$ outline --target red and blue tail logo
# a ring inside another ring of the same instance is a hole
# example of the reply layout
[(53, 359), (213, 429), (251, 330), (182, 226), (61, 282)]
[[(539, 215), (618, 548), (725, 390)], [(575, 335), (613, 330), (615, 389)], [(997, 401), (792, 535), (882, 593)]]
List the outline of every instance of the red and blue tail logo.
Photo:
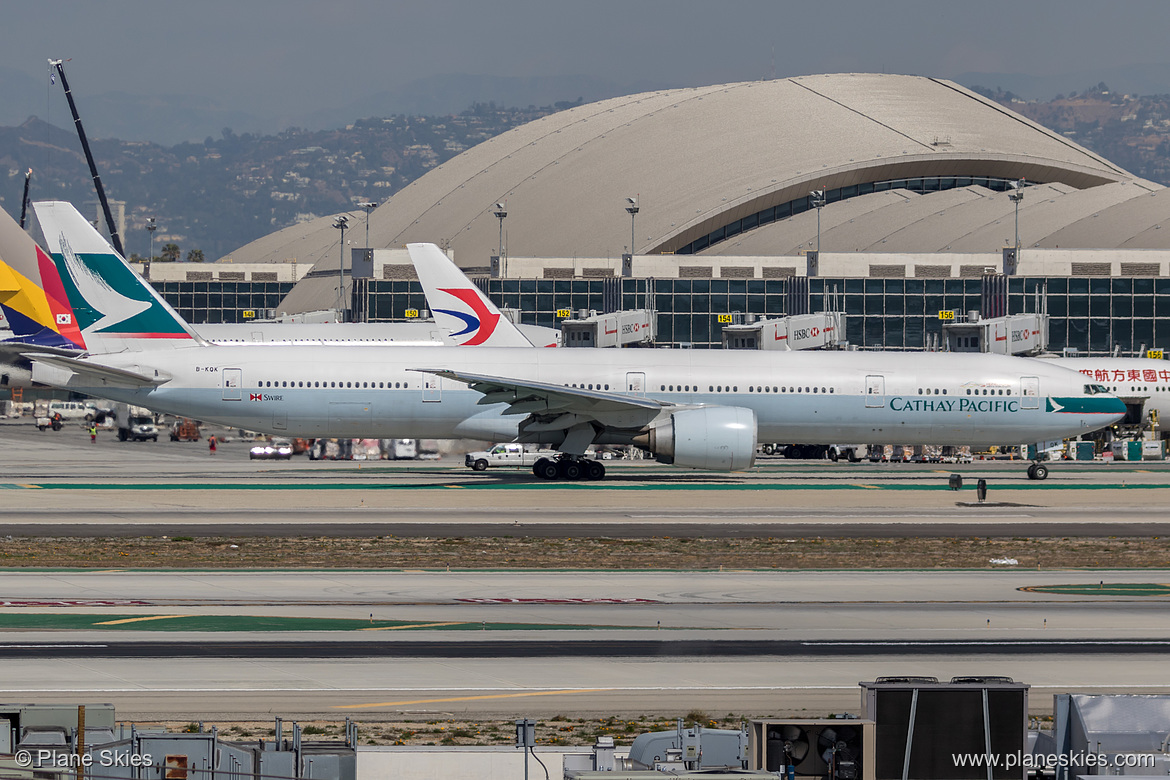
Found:
[(440, 288), (440, 291), (454, 296), (471, 309), (471, 313), (447, 309), (435, 309), (435, 311), (455, 317), (464, 322), (464, 329), (450, 334), (454, 339), (469, 333), (475, 333), (470, 339), (460, 343), (464, 346), (473, 346), (485, 343), (495, 331), (501, 316), (500, 314), (490, 312), (477, 290), (470, 288), (459, 289), (455, 288)]

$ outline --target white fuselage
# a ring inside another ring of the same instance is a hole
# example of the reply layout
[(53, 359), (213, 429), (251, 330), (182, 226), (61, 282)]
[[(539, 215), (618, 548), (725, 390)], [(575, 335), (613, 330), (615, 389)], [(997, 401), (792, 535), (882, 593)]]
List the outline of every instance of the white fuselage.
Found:
[(479, 405), (482, 395), (463, 384), (418, 371), (442, 369), (639, 396), (673, 404), (748, 407), (756, 413), (759, 440), (801, 443), (856, 441), (983, 444), (1033, 442), (1065, 438), (1110, 424), (1121, 417), (1125, 408), (1114, 397), (1090, 393), (1083, 375), (1045, 362), (987, 354), (839, 352), (829, 353), (680, 350), (639, 350), (336, 346), (284, 346), (192, 347), (101, 356), (95, 362), (170, 379), (156, 388), (134, 390), (70, 381), (70, 389), (142, 405), (154, 410), (257, 431), (311, 437), (475, 438), (500, 440), (515, 437), (522, 415), (504, 415), (505, 404)]

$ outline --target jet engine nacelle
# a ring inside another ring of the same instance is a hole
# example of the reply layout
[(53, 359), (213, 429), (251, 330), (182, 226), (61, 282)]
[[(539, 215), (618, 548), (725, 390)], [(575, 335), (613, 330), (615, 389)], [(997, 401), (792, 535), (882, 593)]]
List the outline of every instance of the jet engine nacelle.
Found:
[(668, 419), (656, 423), (645, 433), (635, 437), (634, 443), (682, 467), (719, 471), (733, 471), (746, 469), (753, 465), (757, 442), (757, 420), (753, 410), (740, 407), (705, 407), (674, 412)]

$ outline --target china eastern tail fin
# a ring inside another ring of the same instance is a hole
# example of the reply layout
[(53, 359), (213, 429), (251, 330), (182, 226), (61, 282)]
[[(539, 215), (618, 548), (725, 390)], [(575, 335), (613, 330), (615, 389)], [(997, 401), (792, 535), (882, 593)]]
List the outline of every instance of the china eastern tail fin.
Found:
[(464, 346), (483, 346), (530, 347), (534, 345), (500, 311), (484, 293), (470, 281), (454, 263), (435, 245), (430, 243), (410, 243), (407, 247), (429, 305), (437, 323), (456, 344)]
[(84, 350), (86, 346), (55, 265), (49, 256), (7, 213), (0, 210), (0, 304), (13, 332), (14, 341), (46, 347)]
[(34, 203), (33, 207), (85, 342), (91, 353), (100, 353), (185, 346), (205, 343), (158, 293), (118, 255), (101, 234), (69, 203), (56, 201)]

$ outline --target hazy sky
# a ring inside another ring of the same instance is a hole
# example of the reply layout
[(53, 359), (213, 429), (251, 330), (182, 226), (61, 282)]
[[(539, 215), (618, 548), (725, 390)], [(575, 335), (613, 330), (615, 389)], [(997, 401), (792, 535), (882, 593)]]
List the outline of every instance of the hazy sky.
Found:
[(175, 96), (210, 99), (220, 110), (262, 117), (265, 124), (293, 123), (313, 112), (343, 110), (367, 97), (437, 75), (472, 74), (520, 78), (582, 76), (635, 87), (704, 84), (801, 74), (857, 71), (911, 73), (952, 78), (968, 73), (1017, 74), (1070, 80), (1066, 89), (1079, 89), (1103, 79), (1146, 78), (1152, 85), (1115, 87), (1141, 91), (1170, 90), (1170, 3), (1160, 0), (1103, 3), (1098, 0), (993, 1), (843, 0), (826, 2), (649, 0), (585, 0), (572, 3), (538, 0), (388, 2), (369, 0), (124, 0), (3, 1), (0, 72), (3, 119), (47, 114), (46, 58), (72, 57), (67, 69), (78, 99), (122, 91), (133, 102)]

